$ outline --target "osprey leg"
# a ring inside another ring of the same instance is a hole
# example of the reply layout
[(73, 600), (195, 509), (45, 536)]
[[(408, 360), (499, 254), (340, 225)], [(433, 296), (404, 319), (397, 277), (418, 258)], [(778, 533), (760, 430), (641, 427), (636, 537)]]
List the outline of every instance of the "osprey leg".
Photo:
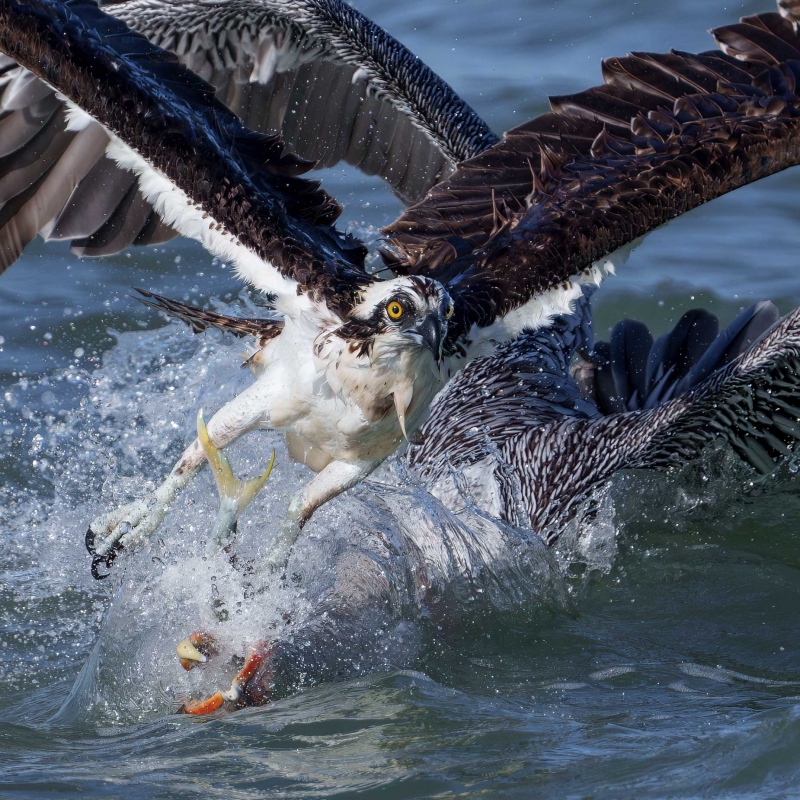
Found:
[(329, 500), (357, 484), (377, 468), (381, 460), (352, 463), (334, 461), (327, 466), (308, 484), (299, 492), (295, 494), (290, 502), (288, 518), (277, 533), (275, 541), (264, 563), (272, 571), (283, 572), (286, 567), (292, 547), (299, 536), (303, 527), (317, 509)]
[[(86, 536), (86, 546), (93, 558), (92, 573), (98, 579), (106, 577), (108, 573), (100, 573), (98, 568), (110, 566), (117, 551), (123, 546), (134, 546), (147, 539), (160, 525), (171, 503), (199, 472), (208, 457), (199, 438), (195, 439), (184, 452), (165, 480), (150, 496), (125, 505), (92, 521)], [(269, 386), (257, 381), (219, 410), (208, 423), (207, 434), (213, 442), (215, 450), (224, 448), (244, 434), (258, 428), (267, 427), (265, 409), (269, 408)]]
[(236, 531), (236, 525), (239, 517), (264, 486), (270, 475), (274, 464), (275, 454), (273, 449), (267, 469), (257, 477), (244, 482), (235, 478), (229, 460), (222, 450), (215, 445), (211, 439), (201, 410), (198, 414), (197, 421), (198, 438), (213, 473), (219, 496), (219, 508), (214, 533), (214, 540), (220, 548), (230, 548)]
[(362, 461), (351, 463), (340, 461), (332, 462), (319, 472), (314, 479), (292, 498), (289, 509), (289, 516), (296, 521), (299, 528), (303, 527), (317, 509), (332, 498), (351, 488), (369, 475), (382, 463), (383, 459), (368, 461)]

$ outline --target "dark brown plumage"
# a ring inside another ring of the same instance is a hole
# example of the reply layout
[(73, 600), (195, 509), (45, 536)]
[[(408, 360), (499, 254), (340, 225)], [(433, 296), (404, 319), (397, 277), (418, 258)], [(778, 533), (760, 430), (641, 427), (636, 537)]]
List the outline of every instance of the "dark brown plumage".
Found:
[(603, 62), (604, 85), (579, 94), (551, 99), (552, 111), (507, 133), (501, 142), (461, 165), (457, 172), (385, 230), (395, 249), (388, 261), (399, 274), (426, 274), (445, 282), (459, 309), (450, 342), (465, 334), (473, 324), (484, 326), (541, 292), (590, 267), (593, 262), (690, 209), (731, 190), (800, 162), (800, 98), (796, 87), (800, 71), (800, 36), (788, 20), (770, 12), (712, 32), (725, 53), (636, 54)]
[(219, 314), (188, 305), (142, 289), (135, 289), (142, 297), (137, 299), (145, 305), (160, 311), (187, 324), (195, 334), (204, 332), (211, 327), (230, 333), (239, 338), (252, 336), (259, 347), (263, 347), (267, 342), (280, 334), (284, 327), (284, 321), (278, 318), (243, 318)]
[[(0, 4), (0, 49), (53, 86), (129, 144), (248, 247), (317, 298), (325, 298), (333, 308), (349, 308), (358, 287), (369, 280), (362, 268), (364, 249), (330, 227), (340, 212), (339, 206), (314, 183), (295, 177), (311, 165), (283, 153), (280, 137), (254, 134), (214, 97), (213, 89), (170, 56), (89, 2), (60, 3), (44, 0), (22, 3), (6, 0)], [(96, 91), (97, 74), (103, 74), (103, 91)]]
[(605, 416), (596, 420), (564, 419), (504, 441), (499, 456), (506, 468), (497, 472), (509, 523), (530, 526), (552, 541), (594, 490), (606, 482), (617, 471), (627, 469), (666, 469), (696, 459), (710, 442), (718, 438), (728, 442), (736, 453), (763, 474), (771, 473), (782, 459), (791, 455), (800, 438), (800, 380), (800, 311), (794, 311), (740, 357), (682, 395), (655, 408)]
[[(717, 319), (706, 312), (689, 311), (668, 335), (654, 343), (645, 325), (638, 324), (626, 345), (612, 343), (611, 368), (618, 379), (616, 393), (623, 384), (633, 388), (621, 410), (602, 411), (608, 404), (599, 381), (590, 392), (575, 379), (573, 356), (591, 341), (589, 304), (583, 299), (573, 317), (557, 319), (551, 329), (527, 333), (500, 347), (494, 355), (474, 360), (458, 374), (439, 397), (421, 431), (420, 444), (409, 449), (409, 460), (431, 488), (451, 506), (460, 507), (465, 499), (456, 495), (463, 490), (492, 514), (513, 525), (532, 529), (551, 543), (584, 508), (594, 492), (620, 470), (670, 468), (695, 459), (715, 438), (727, 442), (736, 454), (762, 474), (769, 473), (798, 447), (800, 430), (800, 309), (779, 321), (773, 304), (759, 303), (746, 310), (717, 335)], [(643, 345), (642, 354), (631, 357), (633, 340)], [(614, 332), (630, 327), (626, 319)], [(597, 350), (588, 357), (597, 361)]]
[[(340, 0), (233, 0), (223, 3), (130, 0), (101, 4), (110, 13), (177, 58), (212, 87), (217, 97), (253, 131), (281, 137), (284, 153), (291, 153), (309, 168), (330, 167), (343, 159), (369, 174), (378, 173), (405, 202), (415, 202), (463, 161), (497, 140), (486, 124), (428, 67), (373, 22)], [(63, 102), (50, 87), (6, 57), (0, 55), (0, 176), (15, 173), (12, 181), (0, 179), (0, 205), (6, 205), (0, 223), (0, 272), (13, 262), (38, 231), (46, 239), (71, 240), (74, 253), (87, 256), (109, 255), (132, 245), (159, 244), (177, 233), (160, 219), (140, 193), (137, 178), (104, 153), (110, 137), (96, 122), (81, 131), (67, 130)], [(158, 74), (173, 57), (150, 48), (148, 57), (137, 56), (140, 68), (152, 59)], [(318, 233), (326, 249), (324, 225)], [(208, 105), (202, 93), (197, 105)]]

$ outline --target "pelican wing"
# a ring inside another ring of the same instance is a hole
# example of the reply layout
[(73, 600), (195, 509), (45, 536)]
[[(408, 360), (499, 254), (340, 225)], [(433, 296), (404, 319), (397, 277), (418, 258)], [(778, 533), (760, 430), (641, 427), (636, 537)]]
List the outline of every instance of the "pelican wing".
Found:
[(176, 53), (182, 62), (216, 88), (218, 97), (254, 131), (280, 131), (289, 150), (326, 168), (343, 160), (385, 179), (405, 202), (416, 202), (437, 182), (453, 172), (458, 163), (477, 154), (497, 140), (485, 124), (435, 73), (380, 27), (340, 0), (232, 0), (225, 3), (176, 0), (132, 0), (111, 11), (160, 47)]
[[(597, 347), (591, 358), (600, 369), (591, 380), (600, 409), (576, 378), (592, 364), (572, 359), (591, 341), (589, 302), (578, 301), (575, 314), (557, 318), (551, 327), (529, 332), (499, 346), (493, 354), (474, 360), (458, 373), (439, 397), (408, 458), (439, 495), (455, 506), (464, 504), (460, 493), (468, 490), (485, 510), (511, 524), (536, 530), (551, 544), (596, 490), (621, 469), (666, 469), (692, 461), (715, 439), (723, 439), (742, 460), (764, 475), (796, 450), (800, 437), (800, 309), (780, 320), (772, 303), (756, 303), (719, 331), (717, 317), (698, 309), (688, 312), (669, 333), (654, 342), (646, 326), (626, 319), (615, 327), (610, 346)], [(608, 350), (611, 358), (596, 360), (601, 350)]]
[[(213, 86), (218, 100), (228, 106), (250, 130), (282, 136), (284, 151), (321, 168), (346, 160), (366, 173), (381, 175), (405, 202), (416, 202), (438, 181), (452, 174), (457, 164), (497, 141), (483, 121), (432, 71), (383, 30), (340, 0), (233, 0), (224, 3), (195, 0), (134, 0), (104, 5), (105, 10), (144, 35), (156, 46), (175, 53), (181, 62)], [(101, 124), (70, 125), (64, 101), (52, 87), (9, 58), (1, 58), (0, 73), (0, 273), (9, 266), (38, 231), (47, 239), (69, 240), (76, 255), (97, 256), (118, 252), (128, 246), (159, 243), (176, 236), (176, 230), (142, 194), (138, 177), (106, 154), (110, 136)]]
[[(166, 222), (203, 243), (214, 254), (233, 261), (242, 274), (260, 288), (275, 295), (287, 311), (300, 295), (309, 294), (333, 308), (347, 303), (366, 276), (362, 268), (363, 249), (331, 227), (340, 209), (315, 183), (296, 176), (309, 165), (283, 152), (280, 136), (252, 133), (218, 100), (210, 86), (179, 63), (176, 58), (86, 0), (22, 0), (0, 1), (0, 49), (65, 96), (71, 107), (57, 111), (72, 129), (85, 130), (98, 123), (113, 137), (106, 153), (137, 177), (143, 195)], [(18, 230), (20, 216), (12, 211), (36, 204), (36, 182), (1, 208), (7, 230)], [(64, 166), (64, 159), (52, 161), (38, 182), (45, 183)], [(46, 160), (52, 155), (44, 142), (38, 160)], [(14, 180), (19, 169), (8, 172), (2, 181)], [(38, 136), (47, 137), (47, 126)]]
[(482, 339), (514, 336), (544, 313), (564, 311), (557, 301), (577, 297), (575, 281), (612, 253), (682, 213), (727, 192), (800, 162), (800, 38), (791, 21), (774, 12), (751, 17), (712, 32), (723, 52), (650, 54), (642, 52), (603, 63), (604, 84), (579, 94), (551, 99), (552, 111), (507, 133), (501, 142), (461, 165), (453, 176), (433, 189), (425, 200), (409, 209), (386, 232), (394, 246), (392, 265), (399, 273), (431, 275), (445, 282), (458, 307), (450, 343), (456, 350)]

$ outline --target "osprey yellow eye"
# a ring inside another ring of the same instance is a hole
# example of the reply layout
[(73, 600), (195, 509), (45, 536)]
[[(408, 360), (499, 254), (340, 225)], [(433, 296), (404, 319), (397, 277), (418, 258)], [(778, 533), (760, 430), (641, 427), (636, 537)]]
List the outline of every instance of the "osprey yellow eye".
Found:
[(455, 310), (455, 307), (452, 301), (451, 301), (445, 313), (445, 318), (448, 320), (452, 318), (454, 314)]
[(388, 316), (393, 320), (399, 320), (403, 316), (404, 310), (403, 306), (399, 302), (395, 301), (392, 301), (387, 304), (386, 309)]

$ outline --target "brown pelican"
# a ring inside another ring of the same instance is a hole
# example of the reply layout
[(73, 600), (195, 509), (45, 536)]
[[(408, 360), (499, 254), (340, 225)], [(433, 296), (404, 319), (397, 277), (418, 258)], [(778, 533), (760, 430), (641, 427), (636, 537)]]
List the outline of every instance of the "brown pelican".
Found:
[[(228, 686), (215, 690), (204, 676), (208, 696), (182, 703), (184, 713), (197, 714), (270, 702), (312, 684), (351, 677), (371, 671), (413, 665), (426, 626), (454, 632), (471, 618), (541, 606), (542, 600), (564, 604), (567, 598), (547, 595), (558, 591), (563, 560), (573, 558), (580, 545), (560, 538), (575, 520), (578, 537), (593, 535), (597, 491), (620, 469), (662, 469), (694, 459), (709, 440), (720, 436), (745, 460), (762, 472), (774, 469), (775, 457), (789, 454), (800, 433), (800, 311), (778, 321), (775, 306), (763, 302), (743, 311), (720, 332), (715, 317), (699, 309), (687, 313), (669, 333), (655, 342), (643, 325), (628, 320), (615, 327), (610, 343), (592, 343), (589, 297), (579, 300), (574, 314), (557, 318), (549, 328), (525, 333), (489, 357), (475, 359), (445, 388), (408, 459), (423, 479), (423, 487), (443, 501), (439, 506), (418, 486), (416, 496), (407, 497), (408, 487), (383, 487), (370, 501), (385, 509), (384, 530), (364, 530), (360, 524), (330, 552), (323, 579), (315, 570), (299, 587), (308, 610), (275, 630), (264, 624), (262, 637), (244, 651), (229, 652), (214, 630), (197, 630), (177, 645), (177, 655), (186, 669), (239, 657), (242, 665)], [(230, 466), (199, 423), (199, 436), (213, 469), (221, 500), (216, 528), (232, 556), (235, 520), (267, 476), (243, 485), (234, 480)], [(288, 569), (298, 574), (308, 572), (299, 553)], [(563, 551), (561, 563), (552, 556), (555, 544)]]
[[(208, 431), (217, 448), (258, 427), (285, 429), (292, 454), (319, 473), (293, 500), (272, 560), (281, 567), (301, 527), (321, 504), (357, 483), (407, 440), (421, 443), (425, 470), (441, 472), (446, 425), (422, 426), (436, 393), (476, 400), (470, 380), (479, 382), (547, 330), (614, 267), (618, 250), (686, 210), (800, 161), (800, 97), (796, 94), (800, 45), (791, 5), (713, 31), (722, 52), (637, 54), (604, 62), (604, 85), (552, 101), (552, 111), (509, 132), (499, 141), (450, 88), (388, 35), (339, 0), (240, 0), (231, 3), (134, 0), (102, 10), (88, 0), (0, 0), (0, 47), (12, 60), (4, 63), (0, 144), (4, 155), (0, 247), (7, 266), (35, 234), (71, 239), (81, 253), (97, 254), (178, 234), (196, 238), (268, 297), (274, 312), (262, 321), (214, 319), (152, 295), (148, 300), (197, 323), (253, 333), (258, 350), (249, 360), (257, 381), (210, 418)], [(513, 447), (524, 510), (542, 502), (535, 487), (540, 469), (585, 471), (591, 480), (612, 467), (657, 464), (623, 457), (661, 412), (635, 406), (667, 397), (630, 368), (638, 393), (618, 418), (569, 420), (550, 438), (524, 432)], [(343, 160), (382, 175), (411, 206), (385, 230), (388, 278), (365, 269), (365, 247), (334, 228), (339, 206), (303, 174), (313, 163)], [(96, 573), (121, 544), (133, 545), (157, 529), (169, 504), (206, 461), (202, 446), (196, 439), (155, 494), (93, 521), (87, 540)], [(773, 373), (773, 364), (748, 365), (746, 353), (705, 379), (723, 383), (732, 371), (743, 382)], [(582, 452), (577, 443), (601, 430), (614, 455), (591, 467), (569, 460)], [(714, 416), (698, 375), (682, 374), (675, 395)], [(794, 431), (791, 418), (761, 437), (766, 458), (784, 450)], [(763, 339), (789, 334), (791, 316)], [(602, 391), (600, 377), (596, 389), (612, 407), (618, 395)], [(726, 416), (710, 427), (737, 426)], [(744, 442), (751, 461), (758, 447)]]

